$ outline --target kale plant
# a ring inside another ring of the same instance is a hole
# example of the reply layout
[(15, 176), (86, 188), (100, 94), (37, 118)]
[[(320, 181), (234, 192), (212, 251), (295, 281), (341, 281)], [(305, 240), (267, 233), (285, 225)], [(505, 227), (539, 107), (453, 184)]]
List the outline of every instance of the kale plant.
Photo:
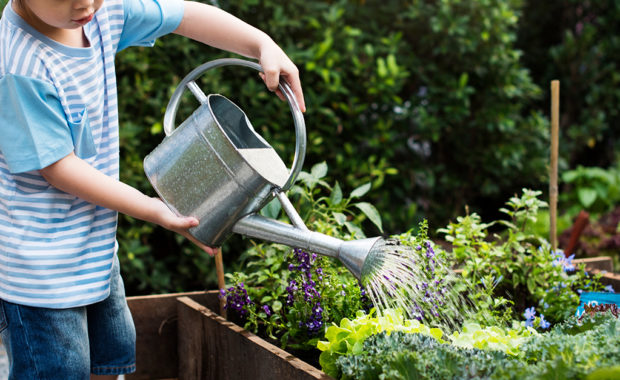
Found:
[(494, 378), (501, 379), (580, 379), (584, 378), (603, 379), (620, 378), (620, 322), (611, 312), (591, 316), (587, 314), (584, 318), (573, 317), (553, 327), (550, 332), (534, 336), (521, 346), (522, 354), (519, 362), (508, 362), (494, 372)]
[(340, 357), (336, 362), (342, 373), (342, 379), (451, 379), (480, 379), (489, 378), (498, 364), (507, 359), (507, 355), (501, 352), (475, 349), (458, 348), (448, 344), (442, 344), (435, 339), (426, 335), (397, 332), (388, 333), (382, 332), (367, 339), (364, 343), (364, 348), (360, 354)]

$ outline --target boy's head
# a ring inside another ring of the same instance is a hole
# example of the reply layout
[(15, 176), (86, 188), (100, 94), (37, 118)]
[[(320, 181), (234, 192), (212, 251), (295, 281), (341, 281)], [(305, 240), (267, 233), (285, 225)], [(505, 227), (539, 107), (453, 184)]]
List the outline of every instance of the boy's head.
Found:
[(56, 29), (75, 29), (80, 27), (91, 21), (95, 13), (101, 6), (104, 0), (13, 0), (13, 8), (18, 14), (28, 22), (38, 24)]

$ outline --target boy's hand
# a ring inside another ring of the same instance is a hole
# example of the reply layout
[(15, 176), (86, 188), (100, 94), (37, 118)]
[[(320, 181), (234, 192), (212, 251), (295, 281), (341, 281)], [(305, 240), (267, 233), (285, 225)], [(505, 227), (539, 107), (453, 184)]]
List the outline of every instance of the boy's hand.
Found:
[(197, 226), (200, 222), (194, 217), (178, 217), (158, 198), (150, 198), (136, 189), (102, 173), (83, 160), (77, 157), (74, 153), (70, 154), (56, 162), (40, 170), (41, 175), (53, 186), (63, 191), (78, 197), (96, 205), (118, 211), (138, 219), (155, 223), (165, 228), (181, 234), (189, 239), (210, 255), (213, 256), (218, 252), (217, 248), (209, 247), (201, 243), (189, 234), (189, 228)]
[(261, 49), (261, 54), (259, 59), (259, 63), (262, 67), (264, 72), (259, 74), (270, 91), (275, 91), (280, 99), (286, 100), (285, 96), (281, 92), (278, 88), (278, 84), (281, 76), (289, 84), (292, 90), (301, 111), (305, 112), (306, 108), (303, 93), (299, 76), (299, 71), (295, 65), (281, 49), (275, 43), (266, 43)]
[(278, 89), (279, 76), (282, 76), (290, 85), (301, 111), (305, 112), (306, 108), (300, 82), (298, 69), (277, 44), (265, 33), (217, 7), (194, 1), (185, 1), (184, 6), (184, 14), (180, 24), (174, 33), (181, 35), (214, 47), (236, 53), (248, 57), (258, 59), (264, 71), (261, 76), (270, 90), (276, 92), (280, 98), (285, 99)]
[(152, 198), (158, 215), (158, 224), (165, 228), (178, 233), (187, 238), (212, 257), (219, 251), (219, 248), (210, 247), (200, 242), (189, 233), (189, 229), (199, 225), (199, 222), (197, 218), (189, 216), (184, 216), (180, 217), (175, 215), (165, 204), (165, 203), (158, 198)]

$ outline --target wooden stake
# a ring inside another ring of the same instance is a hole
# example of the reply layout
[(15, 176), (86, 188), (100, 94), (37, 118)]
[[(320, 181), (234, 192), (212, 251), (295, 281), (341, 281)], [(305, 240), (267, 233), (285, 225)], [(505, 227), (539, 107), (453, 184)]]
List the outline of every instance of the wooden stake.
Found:
[(551, 246), (554, 251), (557, 250), (557, 212), (558, 190), (558, 161), (559, 139), (559, 98), (560, 84), (558, 80), (553, 80), (551, 83), (551, 135), (550, 170), (549, 195), (550, 200), (549, 204), (550, 210), (550, 240)]
[[(215, 260), (217, 276), (218, 286), (219, 290), (225, 289), (225, 279), (221, 247), (215, 255)], [(220, 315), (226, 319), (227, 315), (225, 307), (226, 303), (226, 299), (221, 297), (219, 298), (220, 302), (219, 304), (220, 308)]]

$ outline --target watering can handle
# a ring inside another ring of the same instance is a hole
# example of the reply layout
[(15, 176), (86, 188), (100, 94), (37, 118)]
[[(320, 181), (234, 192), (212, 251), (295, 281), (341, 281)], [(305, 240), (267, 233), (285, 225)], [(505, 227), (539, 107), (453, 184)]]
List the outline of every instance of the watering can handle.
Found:
[[(168, 104), (164, 117), (164, 129), (166, 136), (172, 134), (175, 128), (175, 120), (181, 96), (183, 95), (185, 88), (189, 89), (201, 104), (205, 103), (207, 98), (194, 80), (208, 70), (219, 67), (232, 65), (233, 66), (243, 66), (255, 69), (263, 73), (262, 67), (257, 63), (245, 60), (232, 58), (225, 58), (207, 62), (199, 66), (190, 72), (180, 83), (174, 92)], [(296, 142), (295, 155), (289, 177), (285, 184), (282, 186), (281, 191), (287, 191), (294, 182), (302, 167), (305, 156), (306, 146), (306, 134), (304, 118), (294, 95), (290, 87), (286, 81), (281, 79), (278, 87), (287, 99), (293, 117), (295, 128)]]

